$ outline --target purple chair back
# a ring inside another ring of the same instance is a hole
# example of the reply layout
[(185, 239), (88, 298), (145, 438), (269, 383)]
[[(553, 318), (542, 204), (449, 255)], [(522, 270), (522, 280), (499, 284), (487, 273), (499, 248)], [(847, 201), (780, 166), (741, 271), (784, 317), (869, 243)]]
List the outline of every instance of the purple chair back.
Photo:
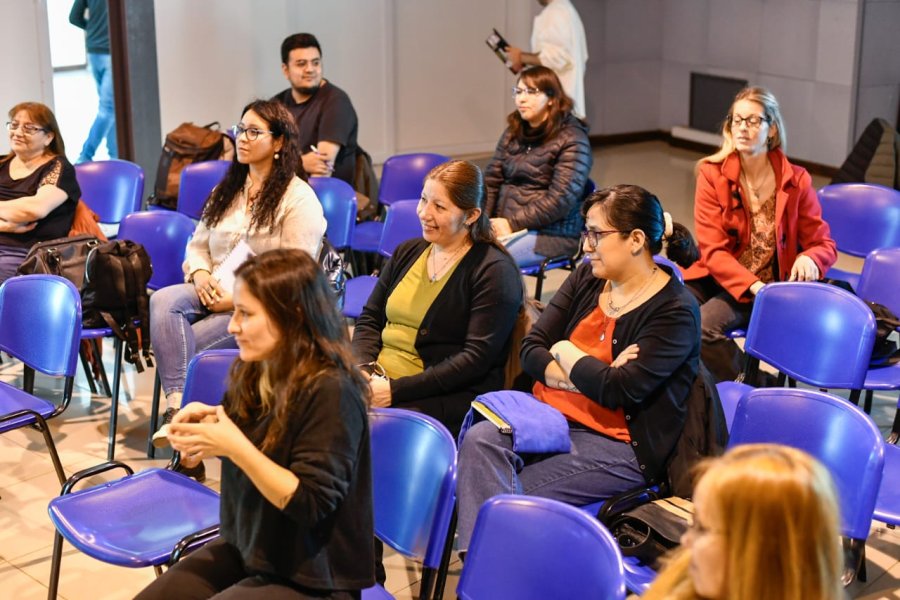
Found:
[(119, 239), (130, 240), (143, 245), (151, 260), (153, 272), (147, 287), (154, 290), (184, 282), (184, 273), (182, 267), (185, 255), (186, 246), (194, 231), (196, 225), (189, 217), (179, 212), (166, 211), (146, 211), (127, 215), (121, 224), (118, 235)]
[(656, 264), (667, 267), (672, 270), (672, 276), (676, 278), (680, 283), (684, 283), (683, 275), (679, 267), (672, 261), (666, 257), (661, 255), (654, 255), (653, 259)]
[(206, 201), (213, 189), (223, 178), (232, 161), (213, 160), (190, 164), (183, 169), (180, 177), (178, 198), (177, 211), (199, 221)]
[(874, 184), (858, 183), (844, 183), (825, 186), (818, 193), (824, 217), (831, 229), (831, 235), (840, 251), (855, 256), (865, 257), (873, 250), (880, 248), (896, 247), (900, 246), (900, 191)]
[(383, 165), (382, 176), (379, 188), (379, 203), (389, 206), (398, 201), (411, 199), (420, 197), (425, 177), (431, 169), (438, 165), (450, 161), (449, 157), (443, 155), (430, 153), (418, 153), (397, 155), (388, 158)]
[(893, 313), (900, 315), (900, 247), (874, 250), (866, 257), (857, 291), (858, 296), (866, 301), (877, 302), (889, 308)]
[(330, 177), (311, 177), (308, 182), (315, 192), (322, 206), (327, 223), (326, 236), (334, 248), (341, 250), (349, 247), (356, 219), (358, 206), (355, 191), (349, 184), (342, 180)]
[(215, 406), (221, 404), (225, 393), (227, 391), (230, 368), (239, 355), (239, 349), (219, 349), (200, 352), (189, 362), (182, 401), (182, 407), (191, 402), (201, 402), (208, 405)]
[(398, 245), (404, 241), (422, 236), (422, 228), (417, 213), (418, 200), (402, 200), (394, 203), (388, 210), (378, 250), (381, 255), (389, 258)]
[(75, 166), (76, 178), (81, 189), (82, 198), (89, 208), (99, 216), (102, 223), (119, 223), (127, 214), (141, 210), (144, 185), (144, 174), (142, 168), (136, 164), (123, 160), (107, 160), (81, 163)]

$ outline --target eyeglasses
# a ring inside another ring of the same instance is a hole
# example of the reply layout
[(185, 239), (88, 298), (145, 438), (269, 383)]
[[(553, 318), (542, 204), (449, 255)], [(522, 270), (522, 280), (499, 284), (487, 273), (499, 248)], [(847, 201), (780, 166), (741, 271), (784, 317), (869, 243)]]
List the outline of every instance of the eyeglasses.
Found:
[(752, 115), (747, 117), (743, 117), (731, 115), (729, 118), (730, 124), (732, 128), (739, 128), (742, 124), (746, 124), (749, 129), (756, 129), (760, 127), (763, 122), (767, 123), (770, 121), (765, 117), (757, 115)]
[(368, 373), (373, 377), (388, 380), (389, 378), (386, 371), (382, 365), (376, 361), (371, 362), (358, 365), (359, 368)]
[(25, 135), (30, 136), (38, 132), (47, 132), (47, 129), (31, 124), (21, 124), (15, 121), (5, 123), (8, 131), (12, 132), (20, 129)]
[(535, 88), (529, 87), (523, 88), (517, 87), (513, 87), (511, 91), (512, 91), (512, 96), (515, 100), (519, 95), (525, 94), (529, 96), (535, 96), (544, 93), (542, 90)]
[(600, 230), (598, 231), (586, 230), (581, 233), (582, 244), (586, 241), (591, 248), (596, 248), (605, 236), (615, 233), (626, 233), (620, 230)]
[(230, 128), (236, 139), (242, 134), (246, 134), (247, 139), (250, 141), (256, 141), (260, 136), (265, 134), (274, 135), (272, 131), (267, 131), (256, 128), (246, 128), (240, 125), (235, 125)]

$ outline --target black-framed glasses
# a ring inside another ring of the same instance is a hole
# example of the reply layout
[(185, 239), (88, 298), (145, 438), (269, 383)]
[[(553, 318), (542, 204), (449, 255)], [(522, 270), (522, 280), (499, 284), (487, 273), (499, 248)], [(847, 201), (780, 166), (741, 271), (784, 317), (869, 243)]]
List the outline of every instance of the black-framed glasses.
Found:
[(543, 91), (537, 88), (529, 87), (524, 88), (516, 86), (511, 89), (512, 95), (514, 99), (523, 94), (525, 94), (530, 97), (540, 94), (544, 93)]
[(30, 136), (38, 132), (47, 132), (47, 129), (31, 124), (21, 124), (16, 121), (9, 121), (5, 123), (9, 132), (20, 130), (26, 135)]
[(251, 141), (256, 141), (260, 136), (265, 134), (274, 135), (274, 132), (263, 130), (256, 128), (246, 128), (240, 125), (235, 125), (230, 128), (236, 140), (242, 134), (246, 134), (247, 139)]
[(729, 116), (729, 121), (732, 128), (739, 128), (742, 124), (746, 124), (751, 129), (756, 129), (760, 127), (763, 122), (768, 123), (769, 121), (765, 116), (753, 115), (747, 117), (743, 117), (732, 115)]
[(581, 233), (582, 244), (586, 242), (592, 248), (596, 248), (605, 236), (615, 233), (626, 233), (620, 230), (586, 230)]

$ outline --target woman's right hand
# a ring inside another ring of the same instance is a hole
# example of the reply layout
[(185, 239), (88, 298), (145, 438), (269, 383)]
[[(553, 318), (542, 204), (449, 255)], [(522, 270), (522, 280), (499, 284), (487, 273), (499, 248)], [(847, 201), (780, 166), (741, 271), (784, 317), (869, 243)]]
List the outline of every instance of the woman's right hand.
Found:
[(0, 219), (0, 232), (19, 234), (28, 232), (32, 230), (36, 227), (38, 222), (34, 221), (27, 223), (21, 223)]
[(638, 344), (631, 344), (621, 351), (618, 356), (614, 359), (610, 365), (613, 368), (618, 368), (623, 366), (630, 361), (638, 357), (639, 349)]

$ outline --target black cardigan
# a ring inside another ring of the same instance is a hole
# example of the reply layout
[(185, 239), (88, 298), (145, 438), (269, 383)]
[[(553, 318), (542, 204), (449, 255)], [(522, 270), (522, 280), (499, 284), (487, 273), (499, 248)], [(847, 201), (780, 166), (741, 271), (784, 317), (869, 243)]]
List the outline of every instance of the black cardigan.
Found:
[[(464, 415), (472, 398), (482, 393), (502, 389), (504, 381), (503, 369), (508, 357), (510, 338), (524, 295), (521, 276), (512, 258), (499, 248), (487, 243), (476, 243), (462, 259), (425, 315), (415, 341), (415, 347), (426, 369), (420, 374), (391, 380), (392, 405), (400, 407), (424, 398), (453, 395)], [(382, 332), (387, 322), (385, 312), (387, 299), (404, 276), (429, 245), (423, 238), (401, 243), (383, 270), (354, 329), (352, 345), (359, 362), (364, 363), (376, 360), (382, 347)], [(459, 423), (446, 423), (452, 429), (457, 428)]]
[[(240, 551), (247, 570), (291, 581), (308, 588), (328, 590), (360, 590), (374, 585), (373, 512), (371, 462), (367, 411), (363, 401), (347, 381), (336, 374), (325, 373), (318, 379), (310, 393), (298, 398), (290, 408), (284, 441), (266, 455), (275, 462), (296, 474), (300, 481), (296, 491), (284, 509), (280, 510), (267, 500), (244, 473), (227, 458), (223, 458), (220, 513), (222, 538)], [(259, 448), (271, 420), (271, 415), (240, 429)]]
[[(593, 357), (587, 356), (577, 361), (570, 374), (571, 381), (587, 397), (609, 409), (623, 408), (634, 451), (647, 484), (655, 484), (665, 480), (666, 463), (684, 427), (688, 397), (699, 368), (700, 332), (700, 316), (697, 301), (685, 287), (673, 277), (668, 284), (643, 304), (618, 318), (613, 331), (613, 359), (625, 348), (634, 342), (641, 348), (638, 357), (620, 368), (614, 368)], [(576, 325), (595, 309), (605, 281), (593, 276), (590, 264), (582, 264), (563, 284), (523, 342), (521, 356), (524, 371), (543, 383), (546, 367), (553, 359), (549, 350), (555, 342), (569, 338)]]

